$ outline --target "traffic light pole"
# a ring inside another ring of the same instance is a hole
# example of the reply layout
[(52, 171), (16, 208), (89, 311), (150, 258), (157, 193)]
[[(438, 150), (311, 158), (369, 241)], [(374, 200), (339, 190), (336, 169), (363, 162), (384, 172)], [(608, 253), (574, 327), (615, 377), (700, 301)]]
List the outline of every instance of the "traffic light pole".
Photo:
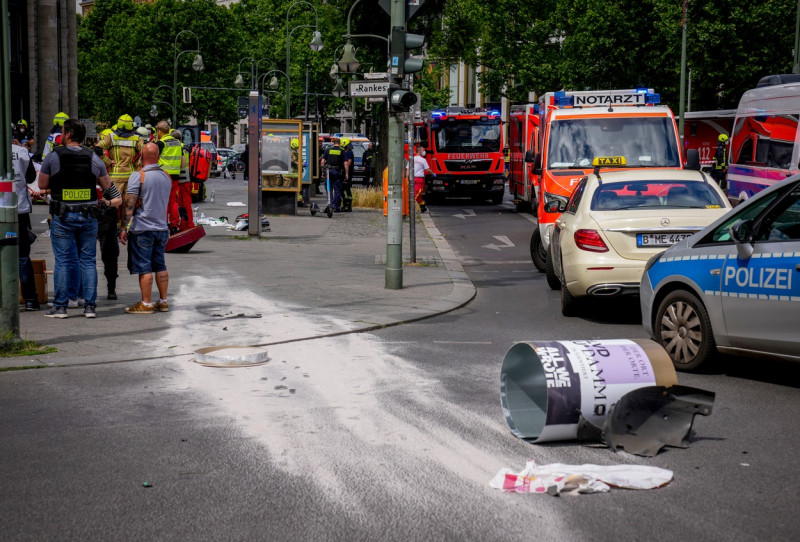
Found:
[[(390, 109), (388, 135), (389, 152), (387, 202), (387, 244), (385, 278), (385, 289), (402, 289), (403, 285), (402, 250), (402, 210), (403, 206), (402, 195), (403, 169), (403, 113), (395, 111)], [(391, 0), (391, 27), (405, 27), (405, 18), (406, 0)], [(389, 73), (389, 82), (400, 83), (402, 79)]]

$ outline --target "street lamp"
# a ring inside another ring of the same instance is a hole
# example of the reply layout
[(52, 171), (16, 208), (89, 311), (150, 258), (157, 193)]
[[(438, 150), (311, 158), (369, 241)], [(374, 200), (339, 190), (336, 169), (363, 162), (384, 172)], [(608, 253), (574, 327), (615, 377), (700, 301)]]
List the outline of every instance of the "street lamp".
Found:
[(346, 73), (355, 73), (360, 65), (359, 61), (355, 57), (355, 49), (350, 39), (349, 38), (344, 46), (342, 57), (338, 62), (338, 66), (340, 70)]
[[(181, 55), (185, 53), (195, 53), (195, 57), (192, 63), (192, 68), (197, 72), (202, 71), (204, 66), (199, 49), (199, 39), (191, 30), (181, 30), (176, 36), (174, 42), (174, 48), (176, 52), (174, 59), (174, 65), (172, 95), (173, 99), (172, 106), (172, 127), (176, 129), (177, 123), (177, 75), (178, 61)], [(193, 49), (183, 50), (177, 53), (178, 45), (178, 39), (183, 33), (187, 33), (194, 37), (197, 43), (197, 48)]]
[(156, 95), (160, 89), (168, 89), (174, 96), (174, 87), (167, 85), (161, 85), (155, 89), (152, 96), (152, 104), (149, 115), (154, 118), (158, 116), (158, 110), (155, 104), (162, 104), (169, 108), (172, 106), (164, 101), (156, 100)]
[[(287, 79), (286, 114), (286, 119), (290, 118), (290, 114), (291, 86), (289, 74), (290, 70), (290, 56), (291, 34), (299, 28), (315, 28), (310, 45), (311, 49), (317, 52), (322, 50), (324, 45), (322, 39), (321, 34), (318, 29), (318, 15), (315, 7), (309, 2), (305, 0), (297, 0), (289, 6), (286, 16), (286, 64), (285, 71)], [(289, 19), (292, 9), (299, 4), (304, 4), (310, 7), (314, 11), (315, 17), (315, 25), (299, 25), (289, 31)]]
[(341, 77), (337, 77), (335, 86), (331, 92), (332, 95), (339, 98), (345, 97), (347, 95), (347, 91), (343, 85), (343, 81)]

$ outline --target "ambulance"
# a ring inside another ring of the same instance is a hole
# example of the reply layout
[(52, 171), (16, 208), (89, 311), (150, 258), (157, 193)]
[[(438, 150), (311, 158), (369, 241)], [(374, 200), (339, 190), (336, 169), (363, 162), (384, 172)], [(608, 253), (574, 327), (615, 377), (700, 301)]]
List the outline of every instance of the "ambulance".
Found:
[(536, 154), (539, 150), (539, 104), (525, 104), (512, 106), (509, 115), (508, 130), (510, 167), (508, 176), (509, 190), (518, 211), (536, 213), (538, 190), (537, 178), (533, 174), (531, 164), (525, 161), (525, 156), (529, 153)]
[(559, 201), (565, 205), (577, 183), (591, 171), (594, 158), (605, 156), (623, 156), (626, 164), (616, 169), (645, 168), (684, 169), (684, 163), (674, 115), (669, 107), (660, 105), (660, 96), (649, 87), (636, 89), (591, 91), (563, 91), (547, 93), (540, 104), (539, 146), (536, 152), (528, 151), (524, 160), (530, 164), (534, 184), (538, 186), (537, 210), (538, 224), (531, 237), (530, 246), (532, 261), (539, 271), (544, 272), (549, 251), (550, 236), (559, 215)]
[[(727, 177), (729, 198), (734, 201), (741, 202), (791, 175), (800, 172), (800, 133), (797, 128), (800, 115), (800, 83), (796, 74), (763, 77), (757, 88), (745, 92), (739, 102), (730, 141), (728, 173)], [(784, 81), (796, 81), (791, 83), (776, 84)]]

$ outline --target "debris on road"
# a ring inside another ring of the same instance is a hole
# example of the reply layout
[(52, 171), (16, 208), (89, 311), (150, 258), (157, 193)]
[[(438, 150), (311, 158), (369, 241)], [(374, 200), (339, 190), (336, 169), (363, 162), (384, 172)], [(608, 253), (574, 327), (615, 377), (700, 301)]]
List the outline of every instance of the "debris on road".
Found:
[(506, 420), (513, 433), (520, 438), (532, 442), (567, 440), (604, 442), (615, 451), (620, 448), (632, 454), (650, 457), (655, 456), (664, 446), (687, 447), (694, 418), (698, 414), (706, 416), (711, 413), (715, 396), (713, 392), (677, 385), (677, 376), (668, 354), (657, 342), (646, 340), (589, 340), (585, 341), (542, 341), (517, 343), (507, 352), (501, 370), (501, 403)]
[(526, 493), (544, 493), (554, 496), (569, 492), (584, 494), (607, 492), (613, 487), (627, 489), (652, 489), (661, 487), (669, 483), (673, 478), (673, 471), (644, 465), (618, 465), (604, 466), (589, 464), (578, 465), (552, 464), (538, 466), (533, 460), (528, 460), (524, 469), (517, 473), (508, 468), (501, 469), (489, 483), (491, 487), (509, 492)]

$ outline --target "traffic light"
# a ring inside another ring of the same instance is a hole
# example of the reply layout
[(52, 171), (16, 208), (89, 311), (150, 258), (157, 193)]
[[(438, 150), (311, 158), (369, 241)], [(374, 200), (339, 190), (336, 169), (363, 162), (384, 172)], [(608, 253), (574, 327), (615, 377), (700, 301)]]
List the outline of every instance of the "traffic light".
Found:
[(389, 104), (393, 111), (400, 112), (408, 111), (411, 107), (417, 103), (417, 95), (413, 92), (396, 84), (390, 84), (388, 90), (389, 95), (388, 98)]
[(390, 73), (394, 76), (401, 77), (407, 73), (413, 73), (421, 71), (423, 66), (423, 58), (410, 55), (410, 50), (416, 49), (422, 47), (424, 40), (424, 36), (415, 34), (406, 33), (404, 27), (393, 27), (391, 39), (391, 58)]

